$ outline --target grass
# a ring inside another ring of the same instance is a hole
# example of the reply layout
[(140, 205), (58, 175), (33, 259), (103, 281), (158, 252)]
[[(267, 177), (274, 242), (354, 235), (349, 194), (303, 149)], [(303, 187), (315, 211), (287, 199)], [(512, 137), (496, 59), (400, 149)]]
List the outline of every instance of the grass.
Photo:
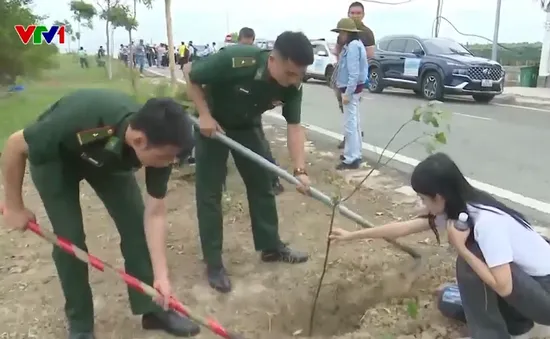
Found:
[[(129, 70), (123, 65), (114, 60), (113, 65), (113, 78), (109, 81), (105, 69), (95, 66), (95, 60), (90, 58), (90, 69), (82, 69), (75, 55), (60, 55), (58, 68), (45, 72), (40, 79), (29, 80), (23, 79), (19, 82), (26, 88), (22, 91), (5, 95), (0, 92), (0, 149), (2, 149), (5, 141), (13, 132), (23, 128), (34, 120), (48, 107), (66, 94), (74, 90), (84, 88), (109, 88), (124, 91), (130, 94), (134, 94), (131, 83)], [(146, 78), (142, 79), (136, 78), (138, 85), (138, 99), (144, 101), (155, 92), (155, 85)]]

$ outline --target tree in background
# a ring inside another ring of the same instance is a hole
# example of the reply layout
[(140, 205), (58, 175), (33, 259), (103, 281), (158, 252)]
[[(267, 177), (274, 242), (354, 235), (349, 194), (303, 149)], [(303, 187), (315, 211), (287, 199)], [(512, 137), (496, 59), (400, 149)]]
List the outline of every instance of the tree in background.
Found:
[(65, 19), (66, 20), (61, 21), (57, 20), (52, 24), (59, 26), (64, 26), (65, 28), (65, 32), (68, 39), (67, 38), (68, 48), (68, 53), (69, 51), (70, 53), (71, 49), (70, 43), (74, 41), (75, 41), (74, 31), (72, 25), (69, 21)]
[(238, 36), (239, 36), (238, 32), (233, 32), (231, 33), (231, 37), (232, 41), (230, 41), (234, 43), (238, 42)]
[[(137, 4), (140, 3), (144, 4), (148, 9), (152, 9), (152, 1), (154, 0), (133, 0), (133, 18), (136, 23), (137, 23)], [(129, 56), (128, 54), (129, 66), (130, 64), (133, 68), (133, 48), (129, 48)], [(135, 27), (129, 30), (128, 29), (129, 35), (129, 47), (133, 47), (132, 40), (132, 30), (136, 29), (137, 25)], [(135, 81), (134, 77), (132, 75), (132, 81)]]
[(111, 9), (116, 7), (121, 4), (120, 0), (97, 0), (96, 3), (101, 10), (100, 18), (104, 20), (105, 22), (106, 49), (107, 59), (107, 74), (110, 81), (112, 78), (112, 45), (111, 47), (112, 41), (111, 37), (110, 26), (109, 13)]
[(173, 35), (172, 23), (171, 8), (171, 0), (165, 0), (165, 11), (166, 29), (168, 44), (168, 52), (170, 75), (171, 83), (171, 87), (174, 95), (177, 88), (177, 81), (175, 67), (175, 57)]
[[(112, 29), (112, 33), (117, 28), (124, 28), (128, 32), (129, 36), (129, 40), (131, 41), (131, 31), (137, 29), (138, 23), (134, 16), (131, 12), (129, 7), (125, 5), (118, 5), (110, 8), (106, 15), (105, 20), (111, 21)], [(134, 92), (138, 92), (137, 91), (134, 68), (130, 67), (130, 74), (132, 85)], [(129, 57), (133, 56), (131, 53)], [(113, 37), (110, 39), (113, 40)]]
[(31, 77), (39, 75), (42, 70), (51, 68), (56, 66), (56, 61), (53, 57), (58, 53), (58, 47), (54, 44), (49, 45), (45, 43), (40, 45), (34, 45), (31, 43), (27, 45), (23, 44), (14, 30), (14, 25), (24, 25), (41, 24), (42, 18), (34, 14), (30, 7), (32, 0), (0, 0), (0, 40), (2, 44), (0, 51), (0, 86), (14, 84), (19, 76), (24, 76)]
[(81, 35), (81, 30), (82, 26), (92, 29), (93, 27), (92, 20), (97, 14), (96, 8), (92, 5), (82, 0), (72, 0), (69, 5), (72, 13), (73, 13), (75, 21), (77, 22), (77, 26), (76, 38), (78, 42), (78, 49), (80, 49)]

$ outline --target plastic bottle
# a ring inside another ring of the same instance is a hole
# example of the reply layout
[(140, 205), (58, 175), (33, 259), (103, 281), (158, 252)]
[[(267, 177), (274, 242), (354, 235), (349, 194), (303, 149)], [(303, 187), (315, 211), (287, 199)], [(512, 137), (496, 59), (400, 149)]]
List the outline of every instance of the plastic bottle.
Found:
[(469, 229), (470, 228), (467, 222), (469, 217), (467, 213), (463, 212), (461, 212), (458, 217), (458, 219), (455, 224), (455, 228), (461, 231), (465, 231)]
[(461, 322), (465, 323), (466, 321), (464, 311), (463, 309), (458, 286), (455, 284), (450, 284), (441, 289), (438, 296), (438, 308), (442, 315), (448, 318)]

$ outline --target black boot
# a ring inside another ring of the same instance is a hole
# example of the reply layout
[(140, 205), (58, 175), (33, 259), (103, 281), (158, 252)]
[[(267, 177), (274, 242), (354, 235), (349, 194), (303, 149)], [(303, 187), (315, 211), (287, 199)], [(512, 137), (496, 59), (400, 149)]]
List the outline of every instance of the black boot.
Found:
[(285, 245), (281, 245), (280, 247), (274, 250), (268, 250), (262, 251), (261, 256), (262, 261), (267, 262), (282, 262), (294, 264), (297, 263), (302, 263), (306, 262), (309, 258), (307, 253), (295, 251), (291, 249)]
[(222, 293), (229, 293), (232, 289), (231, 282), (227, 273), (223, 265), (215, 266), (207, 265), (207, 274), (209, 285), (214, 289)]
[(82, 332), (74, 331), (70, 330), (69, 333), (68, 339), (95, 339), (94, 333), (92, 332)]
[(356, 160), (349, 164), (347, 164), (344, 162), (343, 161), (336, 166), (335, 169), (338, 170), (350, 170), (359, 169), (361, 165), (362, 160), (360, 159), (356, 159)]
[(163, 311), (145, 314), (142, 317), (142, 328), (146, 330), (161, 330), (178, 337), (189, 337), (198, 335), (200, 332), (200, 327), (189, 319), (180, 315), (173, 311), (169, 310), (170, 311)]

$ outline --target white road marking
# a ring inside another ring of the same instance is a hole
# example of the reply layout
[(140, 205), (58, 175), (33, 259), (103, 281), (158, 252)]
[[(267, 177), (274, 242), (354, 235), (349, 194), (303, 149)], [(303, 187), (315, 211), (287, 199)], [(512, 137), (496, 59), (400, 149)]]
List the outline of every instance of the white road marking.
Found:
[(466, 114), (455, 112), (452, 113), (455, 115), (471, 118), (483, 120), (490, 121), (494, 120), (493, 119), (485, 117), (483, 117), (472, 115)]
[[(466, 178), (473, 186), (494, 195), (547, 214), (550, 214), (550, 203), (548, 203), (541, 201), (510, 191), (470, 178)], [(409, 157), (386, 150), (384, 153), (385, 158), (393, 158), (393, 160), (415, 167), (420, 161)], [(313, 125), (303, 123), (303, 126), (307, 129), (319, 133), (337, 140), (342, 140), (344, 135)], [(363, 142), (361, 148), (379, 155), (383, 152), (383, 148)], [(266, 112), (265, 115), (280, 120), (284, 120), (284, 118), (281, 114), (274, 112)]]
[(535, 111), (544, 112), (550, 113), (550, 109), (546, 109), (533, 107), (523, 106), (507, 104), (493, 103), (491, 104), (493, 105), (500, 106), (504, 107), (520, 109)]
[[(466, 178), (473, 186), (494, 195), (533, 209), (546, 214), (550, 214), (550, 203), (548, 203), (541, 201), (510, 191), (470, 178)], [(384, 158), (393, 158), (393, 160), (415, 167), (420, 161), (409, 157), (386, 150), (384, 153)], [(307, 129), (319, 133), (337, 140), (343, 140), (343, 135), (325, 129), (314, 125), (303, 123), (303, 126)], [(364, 142), (362, 144), (362, 149), (375, 153), (380, 155), (384, 149)], [(280, 114), (272, 111), (270, 112), (266, 112), (265, 115), (280, 120), (284, 120), (284, 117)], [(160, 76), (167, 77), (167, 75), (148, 69), (147, 71)], [(178, 79), (179, 82), (186, 83), (182, 80)]]

